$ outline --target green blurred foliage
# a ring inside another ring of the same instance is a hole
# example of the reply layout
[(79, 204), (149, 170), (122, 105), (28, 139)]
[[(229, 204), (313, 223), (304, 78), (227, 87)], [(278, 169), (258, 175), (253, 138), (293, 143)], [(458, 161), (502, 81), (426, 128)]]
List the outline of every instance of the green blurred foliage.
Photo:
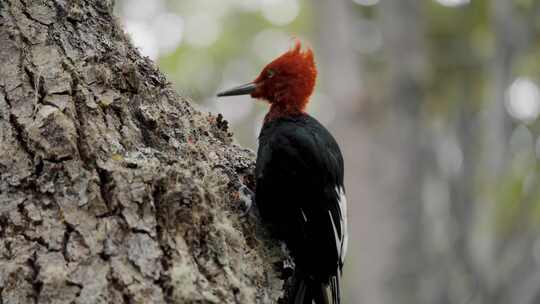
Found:
[[(161, 68), (180, 90), (188, 90), (189, 95), (195, 100), (200, 100), (213, 94), (223, 80), (221, 72), (227, 63), (239, 57), (247, 59), (256, 67), (260, 67), (267, 63), (254, 56), (251, 46), (256, 34), (268, 28), (276, 28), (257, 11), (245, 11), (238, 9), (232, 9), (220, 18), (220, 27), (221, 31), (217, 40), (206, 48), (195, 47), (183, 42), (174, 52), (159, 58), (158, 62)], [(287, 33), (292, 37), (299, 35), (308, 35), (313, 22), (311, 6), (303, 1), (299, 1), (300, 7), (300, 12), (294, 21), (284, 26), (277, 27), (281, 31)], [(181, 15), (189, 15), (198, 0), (188, 0), (174, 6)], [(196, 77), (200, 73), (210, 73), (212, 77)], [(208, 80), (201, 83), (201, 79)]]

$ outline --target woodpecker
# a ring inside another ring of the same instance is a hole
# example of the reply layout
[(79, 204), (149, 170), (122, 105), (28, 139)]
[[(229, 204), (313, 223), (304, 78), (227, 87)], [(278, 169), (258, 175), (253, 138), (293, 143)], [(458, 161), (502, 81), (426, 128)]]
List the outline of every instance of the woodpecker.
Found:
[(348, 243), (347, 224), (347, 210), (344, 183), (344, 167), (342, 154), (336, 141), (327, 129), (314, 118), (306, 113), (306, 107), (315, 85), (317, 73), (313, 52), (310, 48), (303, 50), (298, 39), (292, 48), (265, 66), (259, 76), (252, 82), (218, 93), (218, 97), (249, 94), (254, 98), (266, 100), (271, 105), (260, 132), (255, 174), (256, 178), (255, 203), (264, 222), (268, 223), (276, 237), (284, 241), (295, 263), (295, 285), (290, 303), (299, 304), (310, 303), (323, 304), (337, 304), (341, 303), (340, 282)]

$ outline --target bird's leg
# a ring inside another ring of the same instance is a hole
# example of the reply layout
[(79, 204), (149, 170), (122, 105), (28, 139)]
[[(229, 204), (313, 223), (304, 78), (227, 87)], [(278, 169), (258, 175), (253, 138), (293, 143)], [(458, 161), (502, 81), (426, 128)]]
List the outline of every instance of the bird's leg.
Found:
[(286, 279), (290, 277), (294, 272), (296, 266), (286, 245), (284, 242), (281, 242), (281, 249), (284, 254), (286, 258), (282, 261), (281, 269), (282, 279)]
[(248, 215), (252, 209), (255, 199), (255, 193), (245, 185), (242, 185), (239, 190), (239, 195), (240, 199), (245, 205), (245, 209), (242, 215), (244, 217)]

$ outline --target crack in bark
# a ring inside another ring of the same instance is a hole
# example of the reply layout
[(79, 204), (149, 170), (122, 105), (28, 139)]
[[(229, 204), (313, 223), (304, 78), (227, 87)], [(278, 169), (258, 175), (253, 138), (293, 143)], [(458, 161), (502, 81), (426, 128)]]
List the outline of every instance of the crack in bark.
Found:
[(74, 75), (70, 72), (72, 75), (72, 85), (73, 99), (75, 111), (75, 123), (77, 136), (76, 141), (77, 150), (80, 157), (83, 162), (83, 166), (90, 171), (97, 167), (95, 159), (88, 155), (87, 150), (83, 147), (88, 144), (86, 142), (84, 132), (81, 130), (86, 123), (86, 118), (83, 112), (84, 102), (85, 104), (84, 96), (81, 96), (82, 92), (78, 89), (78, 85), (79, 79), (73, 76)]
[[(144, 234), (151, 238), (151, 239), (155, 239), (154, 238), (151, 234), (151, 233), (145, 230), (137, 228), (132, 228), (130, 229), (132, 233), (137, 234)], [(125, 219), (124, 220), (125, 222)]]
[(103, 169), (98, 166), (96, 166), (96, 170), (98, 174), (100, 191), (103, 200), (107, 206), (109, 211), (112, 211), (117, 206), (113, 206), (112, 195), (112, 191), (110, 187), (112, 187), (112, 185), (110, 185), (111, 181), (113, 180), (111, 175), (107, 170)]
[(130, 295), (125, 292), (127, 288), (123, 283), (118, 280), (114, 274), (112, 274), (113, 271), (111, 267), (110, 273), (111, 271), (111, 280), (110, 280), (112, 288), (121, 293), (122, 294), (123, 304), (130, 304), (131, 300)]
[(35, 156), (35, 154), (30, 148), (25, 138), (25, 135), (23, 135), (27, 132), (24, 130), (24, 126), (18, 123), (16, 116), (10, 112), (9, 117), (9, 121), (11, 125), (15, 132), (15, 137), (20, 144), (24, 151), (29, 155), (31, 160), (34, 160)]
[(8, 120), (14, 131), (15, 138), (22, 148), (26, 153), (29, 157), (32, 162), (35, 158), (35, 153), (31, 150), (26, 140), (24, 135), (25, 133), (24, 126), (18, 123), (16, 116), (12, 113), (11, 114), (12, 108), (12, 104), (9, 98), (6, 90), (4, 88), (4, 98), (8, 106), (8, 112), (9, 118)]
[(69, 243), (69, 240), (72, 232), (73, 233), (75, 231), (74, 229), (69, 223), (65, 222), (65, 228), (62, 243), (62, 249), (61, 251), (64, 258), (64, 260), (69, 261), (68, 256), (67, 248)]
[(71, 95), (73, 98), (74, 110), (74, 122), (76, 133), (77, 133), (76, 142), (77, 151), (82, 161), (84, 168), (90, 171), (97, 167), (95, 160), (87, 154), (87, 150), (83, 148), (87, 144), (82, 129), (85, 124), (86, 120), (83, 109), (85, 102), (85, 97), (79, 87), (82, 86), (81, 81), (82, 83), (79, 73), (74, 68), (74, 63), (70, 57), (68, 56), (63, 44), (56, 36), (54, 40), (59, 47), (61, 54), (72, 64), (62, 63), (64, 70), (68, 72), (71, 78)]
[(40, 158), (38, 158), (34, 167), (35, 168), (34, 172), (34, 176), (35, 174), (36, 178), (38, 178), (40, 177), (43, 171), (44, 165), (44, 161)]
[(162, 222), (159, 218), (163, 213), (159, 212), (161, 209), (161, 198), (164, 191), (163, 184), (161, 180), (154, 185), (153, 190), (151, 195), (156, 211), (156, 227), (157, 241), (162, 253), (160, 260), (161, 265), (163, 270), (160, 274), (160, 276), (156, 282), (157, 285), (160, 286), (165, 297), (165, 301), (168, 303), (173, 303), (173, 289), (171, 285), (171, 279), (168, 274), (171, 264), (171, 256), (165, 241), (164, 231), (164, 227), (162, 226)]
[(0, 239), (1, 239), (5, 238), (6, 234), (7, 218), (7, 217), (2, 214), (0, 214)]
[(96, 219), (103, 219), (111, 217), (116, 217), (120, 213), (119, 208), (115, 207), (110, 211), (108, 211), (102, 214), (95, 215)]
[(53, 159), (55, 158), (47, 158), (43, 159), (45, 160), (52, 163), (59, 164), (69, 160), (72, 160), (73, 158), (73, 156), (71, 155), (68, 155), (60, 157)]
[(137, 123), (138, 129), (140, 130), (144, 145), (147, 147), (154, 147), (155, 145), (154, 141), (151, 139), (153, 139), (153, 135), (151, 131), (153, 128), (152, 129), (152, 124), (148, 124), (140, 110), (141, 109), (137, 109), (134, 114), (135, 120)]
[(34, 252), (30, 258), (28, 259), (27, 263), (31, 270), (32, 271), (31, 276), (29, 282), (33, 288), (34, 293), (32, 296), (33, 300), (34, 298), (34, 303), (37, 304), (39, 303), (39, 297), (41, 293), (41, 291), (43, 287), (43, 283), (38, 280), (38, 278), (40, 270), (38, 265), (37, 264), (37, 251), (34, 251)]
[(68, 286), (74, 286), (78, 288), (78, 290), (75, 295), (77, 299), (78, 297), (79, 299), (82, 290), (84, 286), (75, 282), (68, 280), (66, 282), (67, 287)]
[[(32, 221), (29, 216), (27, 211), (25, 210), (24, 206), (24, 202), (21, 202), (21, 203), (17, 205), (17, 209), (20, 214), (25, 218), (26, 218), (28, 222), (32, 222)], [(25, 235), (23, 234), (23, 236), (27, 236)], [(32, 238), (27, 237), (30, 239)]]
[(52, 248), (50, 248), (50, 245), (44, 240), (42, 236), (37, 237), (33, 237), (29, 236), (25, 233), (21, 233), (23, 234), (19, 234), (27, 241), (30, 242), (34, 242), (42, 246), (51, 252), (59, 252), (60, 250)]

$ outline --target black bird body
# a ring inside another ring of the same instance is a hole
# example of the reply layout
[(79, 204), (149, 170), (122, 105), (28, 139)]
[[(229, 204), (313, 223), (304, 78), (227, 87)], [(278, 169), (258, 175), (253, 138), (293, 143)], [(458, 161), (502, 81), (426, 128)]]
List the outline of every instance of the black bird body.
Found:
[[(298, 285), (293, 303), (312, 303), (312, 298), (317, 303), (340, 303), (339, 284), (347, 243), (346, 216), (346, 203), (343, 184), (344, 174), (342, 154), (334, 138), (317, 120), (305, 113), (281, 117), (265, 122), (259, 136), (259, 146), (256, 167), (256, 203), (263, 220), (270, 225), (276, 237), (285, 242), (295, 262)], [(332, 296), (329, 300), (326, 292), (329, 285)]]

